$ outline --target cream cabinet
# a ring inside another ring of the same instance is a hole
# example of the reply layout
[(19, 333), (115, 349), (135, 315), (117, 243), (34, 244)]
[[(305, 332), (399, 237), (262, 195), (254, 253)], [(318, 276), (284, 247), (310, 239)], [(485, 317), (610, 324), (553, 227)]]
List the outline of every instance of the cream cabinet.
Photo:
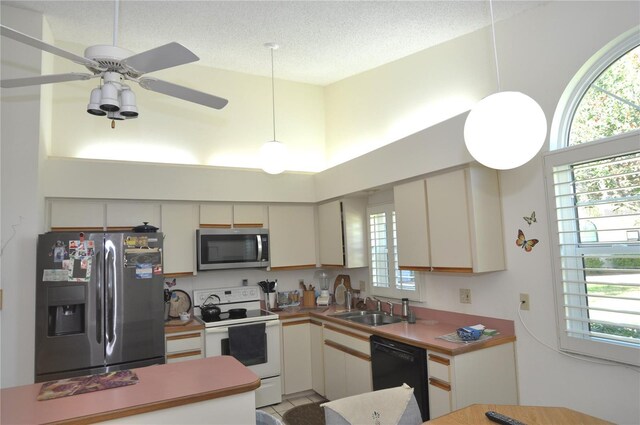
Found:
[(367, 267), (368, 263), (367, 254), (367, 239), (366, 212), (367, 200), (362, 198), (349, 198), (318, 205), (319, 251), (319, 257), (321, 266), (337, 266), (349, 268)]
[(76, 230), (99, 231), (103, 231), (106, 223), (105, 218), (105, 203), (101, 201), (81, 200), (52, 200), (50, 203), (50, 219), (49, 226), (52, 231), (72, 231)]
[(195, 266), (195, 230), (197, 227), (197, 209), (195, 204), (168, 203), (161, 206), (161, 230), (164, 238), (163, 253), (164, 275), (170, 277), (176, 277), (190, 275), (194, 274)]
[(268, 206), (270, 246), (270, 259), (271, 269), (294, 269), (313, 268), (316, 264), (316, 244), (314, 207), (305, 205), (291, 205), (281, 206)]
[(311, 318), (310, 325), (311, 360), (311, 367), (312, 389), (317, 393), (324, 396), (325, 392), (324, 375), (323, 337), (323, 323)]
[(215, 204), (201, 204), (199, 207), (199, 221), (200, 227), (219, 228), (244, 227), (265, 227), (265, 224), (267, 216), (266, 212), (267, 208), (266, 205), (256, 204), (235, 204), (225, 203)]
[(369, 338), (370, 335), (326, 323), (323, 333), (324, 347), (324, 369), (325, 397), (332, 400), (373, 391)]
[[(203, 326), (198, 329), (194, 329), (188, 325), (189, 329), (181, 331), (175, 332), (175, 329), (170, 333), (165, 333), (165, 351), (166, 363), (172, 363), (195, 359), (204, 358), (205, 356)], [(173, 328), (179, 328), (179, 326), (174, 326)]]
[(397, 245), (399, 268), (404, 269), (430, 271), (431, 265), (427, 209), (427, 202), (426, 185), (424, 180), (418, 180), (393, 187), (396, 216)]
[(406, 269), (447, 272), (478, 273), (501, 270), (505, 268), (502, 229), (502, 220), (498, 176), (496, 171), (476, 164), (472, 164), (467, 167), (427, 177), (424, 181), (418, 181), (394, 187), (394, 200), (397, 217), (398, 254), (401, 268)]
[(199, 206), (199, 223), (200, 227), (223, 228), (228, 228), (232, 227), (233, 219), (233, 208), (232, 204), (203, 204)]
[(429, 406), (431, 419), (438, 417), (473, 404), (500, 404), (517, 405), (519, 401), (516, 377), (515, 350), (513, 343), (508, 343), (454, 356), (450, 356), (432, 351), (427, 351), (427, 367), (429, 378), (428, 390), (429, 394)]
[(106, 219), (108, 231), (127, 231), (132, 229), (136, 226), (141, 225), (145, 222), (156, 227), (159, 227), (161, 219), (160, 204), (143, 202), (109, 201), (106, 205)]
[(282, 321), (282, 370), (283, 388), (284, 394), (291, 394), (312, 389), (311, 327), (310, 320), (306, 318), (304, 319), (294, 319)]

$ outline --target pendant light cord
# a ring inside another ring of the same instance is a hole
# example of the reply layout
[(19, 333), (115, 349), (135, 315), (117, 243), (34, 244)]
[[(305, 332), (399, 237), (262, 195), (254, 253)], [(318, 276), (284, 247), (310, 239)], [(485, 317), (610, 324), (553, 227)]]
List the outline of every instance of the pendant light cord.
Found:
[(119, 0), (115, 0), (114, 18), (113, 37), (113, 46), (117, 46), (118, 29), (119, 11)]
[(274, 79), (274, 59), (273, 55), (274, 47), (270, 48), (271, 52), (271, 65), (272, 99), (272, 108), (273, 130), (273, 139), (275, 142), (276, 138), (276, 131), (275, 110), (275, 100)]
[(493, 11), (492, 0), (489, 1), (491, 20), (492, 35), (494, 55), (495, 63), (497, 78), (497, 91), (499, 92), (501, 91), (500, 76), (498, 60), (497, 48), (496, 44), (495, 25), (494, 13)]

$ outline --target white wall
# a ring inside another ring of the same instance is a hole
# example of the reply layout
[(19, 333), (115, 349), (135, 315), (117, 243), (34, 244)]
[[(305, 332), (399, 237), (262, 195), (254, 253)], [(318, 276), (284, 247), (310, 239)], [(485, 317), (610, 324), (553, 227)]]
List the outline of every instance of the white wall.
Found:
[[(519, 169), (501, 173), (504, 231), (507, 271), (477, 276), (426, 275), (427, 307), (516, 320), (520, 396), (522, 404), (564, 406), (622, 424), (640, 423), (640, 375), (623, 368), (597, 365), (563, 357), (541, 345), (526, 333), (517, 316), (518, 293), (525, 292), (531, 295), (531, 311), (522, 313), (525, 323), (545, 343), (556, 347), (555, 311), (552, 288), (548, 221), (540, 156)], [(520, 90), (538, 100), (550, 121), (565, 86), (584, 63), (606, 43), (640, 22), (640, 2), (552, 2), (496, 25), (503, 89)], [(463, 114), (433, 128), (416, 133), (393, 145), (315, 175), (315, 200), (327, 199), (370, 187), (383, 185), (468, 161), (461, 135), (464, 118)], [(32, 327), (30, 323), (8, 324), (3, 320), (2, 369), (4, 386), (24, 382), (33, 367), (21, 358), (31, 343), (8, 347), (4, 340), (6, 332), (21, 332), (32, 340)], [(19, 266), (21, 256), (14, 256), (11, 263), (2, 256), (3, 285), (7, 285), (6, 275), (12, 276), (9, 284), (18, 292), (19, 278), (33, 269)], [(389, 108), (358, 119), (363, 135), (378, 120), (392, 122), (401, 118), (402, 108)], [(406, 78), (406, 67), (399, 66), (380, 71), (381, 85), (389, 86), (390, 92)], [(3, 126), (2, 237), (7, 237), (13, 217), (6, 213), (5, 164), (8, 163)], [(157, 185), (179, 190), (172, 178), (180, 174), (170, 167), (154, 165)], [(540, 243), (528, 254), (514, 244), (518, 228), (522, 228), (528, 236), (540, 239)], [(190, 285), (217, 285), (224, 281), (239, 281), (240, 275), (203, 275)], [(31, 296), (20, 296), (16, 299), (6, 299), (7, 304), (14, 301), (22, 316), (33, 315)], [(468, 47), (490, 52), (490, 41), (485, 30), (475, 34), (485, 42), (484, 50), (473, 36), (469, 37)], [(478, 69), (488, 80), (490, 55), (483, 59), (480, 54), (469, 67)], [(245, 189), (221, 172), (212, 183), (236, 187), (239, 198)], [(463, 305), (458, 302), (458, 288), (471, 288), (473, 304)], [(35, 202), (24, 194), (16, 200), (19, 210), (31, 208)], [(361, 104), (371, 104), (378, 98), (375, 91), (361, 92)], [(408, 104), (418, 104), (423, 93), (416, 89), (414, 99), (409, 92), (403, 94)], [(538, 222), (529, 228), (521, 217), (537, 212)], [(295, 287), (296, 271), (281, 278)], [(491, 91), (490, 83), (480, 83), (477, 96), (484, 90)], [(27, 180), (34, 180), (33, 167), (26, 167)], [(87, 187), (80, 185), (77, 196), (85, 196)], [(47, 161), (44, 171), (58, 169)], [(287, 201), (294, 202), (299, 193), (295, 191)], [(119, 194), (116, 188), (106, 191), (111, 196)], [(358, 133), (357, 128), (345, 128), (344, 132)], [(46, 194), (58, 193), (49, 184)], [(335, 127), (330, 130), (338, 135), (342, 129)], [(73, 189), (65, 189), (68, 197), (73, 195)], [(327, 110), (327, 122), (332, 120)], [(72, 119), (66, 122), (71, 129)], [(23, 281), (32, 282), (32, 277)]]
[[(1, 103), (1, 196), (2, 236), (1, 277), (0, 284), (3, 290), (3, 307), (0, 312), (1, 322), (0, 352), (1, 358), (1, 386), (6, 387), (33, 381), (35, 299), (34, 276), (35, 268), (36, 235), (43, 230), (42, 209), (43, 197), (39, 195), (40, 128), (41, 120), (41, 97), (39, 87), (13, 90), (2, 90)], [(12, 78), (20, 76), (41, 75), (41, 58), (37, 49), (25, 49), (17, 43), (2, 36), (1, 40), (2, 58), (1, 78)], [(2, 5), (2, 23), (11, 22), (12, 27), (41, 38), (43, 33), (43, 21), (40, 15)]]

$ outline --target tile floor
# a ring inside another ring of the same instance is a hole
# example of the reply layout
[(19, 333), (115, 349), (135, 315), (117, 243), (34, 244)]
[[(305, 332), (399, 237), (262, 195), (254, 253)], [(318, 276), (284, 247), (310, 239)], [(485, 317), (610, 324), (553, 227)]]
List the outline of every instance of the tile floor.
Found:
[(281, 420), (286, 411), (296, 406), (317, 402), (326, 401), (326, 399), (313, 391), (301, 393), (285, 396), (283, 396), (283, 401), (280, 403), (275, 405), (267, 406), (258, 409), (266, 412)]

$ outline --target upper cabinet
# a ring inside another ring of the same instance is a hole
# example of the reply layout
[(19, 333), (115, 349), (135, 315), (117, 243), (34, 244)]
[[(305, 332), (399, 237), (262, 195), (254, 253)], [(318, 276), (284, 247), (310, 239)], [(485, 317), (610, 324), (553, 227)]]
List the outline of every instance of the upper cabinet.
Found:
[(400, 185), (394, 187), (394, 204), (396, 216), (397, 245), (399, 268), (404, 269), (430, 271), (431, 267), (427, 213), (427, 204), (426, 185), (424, 179)]
[(195, 231), (197, 227), (197, 206), (192, 204), (172, 203), (162, 204), (162, 209), (161, 230), (164, 238), (163, 251), (164, 275), (170, 277), (185, 276), (194, 274), (195, 266)]
[(291, 205), (281, 206), (268, 206), (270, 245), (270, 259), (271, 269), (293, 269), (312, 268), (316, 266), (316, 244), (314, 207), (310, 205)]
[(356, 198), (349, 198), (318, 205), (319, 247), (319, 257), (321, 266), (335, 266), (351, 268), (367, 267), (366, 222), (366, 199)]
[(105, 226), (105, 203), (101, 201), (81, 200), (51, 200), (50, 221), (50, 229), (53, 231), (73, 231), (77, 230), (92, 231), (103, 231)]
[(266, 205), (252, 204), (203, 204), (200, 207), (200, 220), (199, 218), (200, 227), (219, 228), (244, 227), (265, 227), (266, 213), (267, 209)]
[(107, 202), (106, 207), (107, 231), (130, 231), (136, 226), (141, 225), (145, 222), (156, 227), (160, 227), (160, 204), (140, 202)]
[(473, 163), (465, 168), (427, 177), (424, 181), (414, 182), (394, 188), (394, 200), (397, 217), (397, 229), (399, 262), (401, 267), (407, 269), (452, 272), (475, 273), (503, 270), (505, 266), (502, 230), (502, 219), (497, 171)]

